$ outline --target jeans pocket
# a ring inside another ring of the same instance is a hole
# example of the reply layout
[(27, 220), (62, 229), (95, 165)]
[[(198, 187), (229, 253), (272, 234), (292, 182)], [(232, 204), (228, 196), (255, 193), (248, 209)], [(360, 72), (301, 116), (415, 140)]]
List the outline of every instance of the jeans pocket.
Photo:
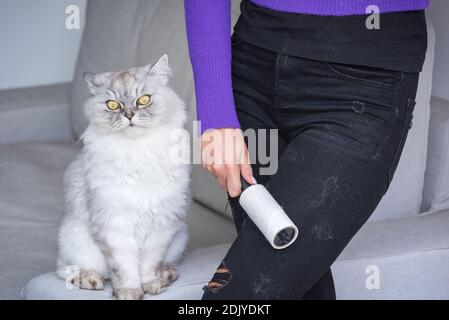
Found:
[(364, 125), (364, 129), (359, 132), (358, 139), (363, 143), (370, 145), (373, 153), (378, 151), (378, 149), (382, 146), (390, 131), (394, 121), (395, 115), (395, 106), (387, 106), (371, 103), (365, 103), (358, 101), (353, 101), (353, 108), (354, 112), (359, 114), (360, 118), (359, 122)]
[(352, 81), (360, 83), (364, 83), (370, 85), (384, 87), (393, 87), (397, 86), (404, 76), (403, 72), (373, 67), (364, 66), (347, 64), (326, 62), (326, 64), (329, 70), (333, 72), (336, 76)]
[(314, 121), (314, 125), (308, 128), (308, 134), (329, 142), (337, 146), (346, 153), (364, 159), (370, 159), (375, 156), (384, 143), (391, 131), (394, 124), (395, 114), (395, 105), (387, 106), (355, 100), (336, 103), (336, 102), (326, 105), (328, 106), (320, 105), (319, 121)]

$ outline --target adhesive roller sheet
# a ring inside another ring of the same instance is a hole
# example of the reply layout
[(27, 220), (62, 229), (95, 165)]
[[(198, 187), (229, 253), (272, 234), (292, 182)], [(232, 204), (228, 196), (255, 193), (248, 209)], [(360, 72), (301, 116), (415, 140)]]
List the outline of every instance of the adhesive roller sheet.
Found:
[(274, 249), (283, 249), (291, 245), (296, 239), (298, 235), (298, 229), (282, 208), (263, 185), (259, 184), (256, 184), (245, 187), (240, 196), (239, 203), (272, 246)]

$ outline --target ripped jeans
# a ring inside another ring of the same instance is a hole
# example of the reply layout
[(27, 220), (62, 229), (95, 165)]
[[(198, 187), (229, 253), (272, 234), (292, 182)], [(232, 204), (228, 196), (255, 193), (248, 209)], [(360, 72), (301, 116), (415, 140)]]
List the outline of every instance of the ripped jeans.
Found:
[[(249, 44), (234, 35), (232, 40), (233, 46), (232, 68), (234, 96), (242, 129), (278, 129), (278, 171), (270, 176), (261, 176), (258, 171), (264, 164), (253, 163), (254, 177), (267, 188), (299, 228), (299, 237), (288, 249), (274, 250), (240, 206), (237, 199), (229, 198), (238, 234), (210, 283), (204, 289), (203, 299), (335, 299), (335, 291), (330, 267), (353, 237), (370, 216), (387, 190), (397, 166), (412, 120), (419, 74), (311, 60), (269, 51)], [(272, 147), (266, 138), (268, 150)]]

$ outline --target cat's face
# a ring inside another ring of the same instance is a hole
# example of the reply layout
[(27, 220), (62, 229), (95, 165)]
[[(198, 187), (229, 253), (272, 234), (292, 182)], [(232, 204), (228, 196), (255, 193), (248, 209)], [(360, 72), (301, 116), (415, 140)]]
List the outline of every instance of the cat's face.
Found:
[(168, 123), (176, 111), (172, 105), (174, 92), (167, 86), (170, 70), (168, 63), (168, 57), (165, 53), (154, 65), (133, 68), (125, 71), (100, 73), (100, 74), (85, 73), (84, 77), (87, 83), (88, 89), (92, 96), (86, 103), (85, 114), (95, 129), (104, 133), (123, 133), (130, 136), (137, 136), (147, 130)]

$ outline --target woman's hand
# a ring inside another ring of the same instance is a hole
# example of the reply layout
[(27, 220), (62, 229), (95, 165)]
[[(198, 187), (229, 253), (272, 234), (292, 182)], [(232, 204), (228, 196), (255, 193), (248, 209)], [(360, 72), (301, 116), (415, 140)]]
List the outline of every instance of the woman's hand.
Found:
[(248, 152), (241, 129), (225, 128), (221, 129), (212, 129), (205, 132), (201, 135), (201, 153), (202, 167), (208, 171), (216, 177), (218, 183), (223, 190), (228, 192), (231, 197), (236, 197), (240, 195), (241, 189), (240, 175), (250, 184), (256, 184), (250, 163)]

